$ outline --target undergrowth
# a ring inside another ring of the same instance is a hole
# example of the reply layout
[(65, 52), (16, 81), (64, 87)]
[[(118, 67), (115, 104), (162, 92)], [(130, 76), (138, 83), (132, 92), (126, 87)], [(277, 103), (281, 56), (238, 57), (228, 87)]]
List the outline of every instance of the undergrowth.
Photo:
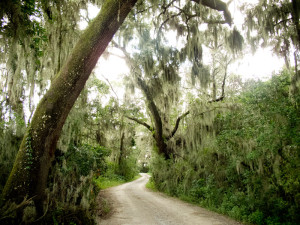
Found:
[(123, 177), (118, 175), (116, 175), (112, 177), (99, 176), (99, 177), (94, 179), (94, 181), (97, 187), (101, 190), (103, 190), (112, 187), (117, 186), (123, 184), (127, 182), (130, 182), (135, 180), (141, 177), (139, 176), (141, 175), (137, 175), (132, 178), (133, 179), (127, 180)]
[(168, 194), (199, 205), (217, 212), (228, 215), (233, 218), (248, 223), (262, 225), (293, 225), (300, 224), (300, 153), (300, 135), (300, 117), (299, 110), (300, 96), (289, 97), (289, 76), (283, 72), (280, 76), (274, 76), (269, 82), (250, 82), (245, 92), (241, 94), (237, 100), (239, 106), (230, 111), (217, 114), (212, 124), (203, 126), (201, 120), (191, 119), (192, 126), (187, 123), (188, 131), (191, 135), (194, 128), (195, 137), (190, 138), (198, 144), (188, 145), (190, 137), (186, 137), (186, 144), (180, 152), (181, 157), (165, 160), (159, 156), (153, 157), (152, 168), (153, 180), (157, 189)]
[(98, 188), (102, 190), (105, 189), (116, 186), (126, 183), (126, 181), (123, 177), (119, 176), (116, 176), (112, 178), (110, 177), (105, 177), (101, 176), (99, 177), (94, 179), (94, 181)]
[(152, 178), (151, 176), (148, 182), (147, 181), (146, 188), (147, 188), (153, 191), (157, 192), (158, 191), (155, 185), (155, 183)]

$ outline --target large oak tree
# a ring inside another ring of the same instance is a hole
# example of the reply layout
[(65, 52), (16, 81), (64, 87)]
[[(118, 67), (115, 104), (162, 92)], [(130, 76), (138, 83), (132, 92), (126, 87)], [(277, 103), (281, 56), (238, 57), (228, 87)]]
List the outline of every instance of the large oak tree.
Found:
[(26, 196), (33, 197), (37, 208), (43, 210), (43, 205), (44, 193), (46, 186), (49, 169), (53, 160), (57, 142), (66, 119), (74, 103), (79, 95), (97, 62), (99, 58), (104, 51), (114, 35), (136, 2), (136, 0), (128, 0), (124, 1), (110, 0), (103, 5), (99, 14), (84, 32), (67, 61), (56, 76), (49, 89), (40, 102), (35, 112), (31, 123), (23, 140), (18, 153), (11, 173), (3, 191), (3, 199), (19, 202), (22, 201)]

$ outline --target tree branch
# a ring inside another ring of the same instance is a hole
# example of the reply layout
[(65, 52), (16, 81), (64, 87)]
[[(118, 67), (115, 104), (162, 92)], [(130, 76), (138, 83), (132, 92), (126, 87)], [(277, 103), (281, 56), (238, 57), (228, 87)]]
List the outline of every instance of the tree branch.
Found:
[(135, 15), (140, 14), (141, 14), (148, 11), (154, 7), (153, 5), (151, 6), (150, 6), (142, 10), (137, 11), (135, 14)]
[(165, 6), (163, 5), (162, 4), (163, 11), (158, 15), (158, 19), (162, 14), (165, 14), (167, 10), (176, 0), (172, 0), (169, 4)]
[(190, 111), (188, 111), (186, 112), (177, 118), (175, 126), (172, 132), (171, 133), (166, 139), (167, 140), (171, 139), (175, 134), (177, 132), (179, 125), (180, 121), (190, 113)]
[(129, 53), (127, 52), (125, 48), (120, 46), (118, 43), (113, 40), (111, 41), (113, 45), (113, 46), (117, 48), (122, 51), (125, 56), (124, 58), (126, 62), (130, 67), (135, 68), (134, 62), (132, 58), (131, 58)]
[(220, 0), (190, 0), (197, 3), (210, 8), (218, 11), (222, 11), (223, 12), (226, 23), (228, 23), (231, 27), (232, 21), (231, 15), (228, 9), (227, 4)]
[(154, 129), (149, 125), (146, 123), (138, 119), (128, 116), (125, 115), (125, 117), (131, 120), (136, 122), (141, 125), (142, 125), (152, 132), (153, 132)]
[(120, 102), (118, 96), (110, 82), (107, 78), (102, 75), (101, 75), (108, 83), (116, 97), (118, 101), (118, 104)]
[(274, 26), (277, 26), (281, 24), (282, 23), (283, 23), (287, 22), (293, 19), (291, 18), (286, 18), (288, 19), (284, 19), (274, 24)]
[[(186, 25), (187, 23), (190, 19), (191, 19), (195, 17), (199, 17), (201, 15), (197, 14), (190, 14), (186, 11), (176, 6), (174, 6), (175, 8), (185, 15), (186, 19)], [(202, 19), (204, 23), (211, 24), (224, 24), (228, 22), (224, 20), (207, 20), (203, 18), (200, 19)]]
[(222, 93), (221, 95), (224, 99), (225, 95), (225, 86), (227, 75), (227, 65), (225, 71), (225, 72), (222, 85)]
[(225, 71), (222, 84), (221, 88), (222, 88), (221, 96), (220, 97), (209, 101), (208, 103), (217, 102), (222, 101), (225, 97), (225, 86), (226, 82), (227, 74), (228, 65), (232, 62), (232, 59), (229, 59), (229, 61), (226, 55), (225, 58)]
[(213, 100), (208, 101), (208, 103), (218, 102), (223, 100), (225, 97), (226, 96), (222, 96), (221, 94), (221, 96)]
[(224, 76), (222, 84), (222, 92), (220, 97), (209, 101), (208, 103), (217, 102), (224, 100), (225, 96), (225, 84), (227, 75), (227, 71), (226, 69)]
[(160, 26), (158, 30), (157, 36), (158, 38), (160, 34), (163, 26), (171, 19), (176, 17), (182, 14), (182, 12), (178, 12), (180, 13), (174, 14), (173, 15), (169, 17), (165, 20), (164, 21)]
[[(172, 132), (166, 139), (167, 141), (171, 139), (176, 133), (177, 131), (181, 120), (189, 114), (190, 114), (190, 111), (188, 111), (186, 112), (179, 117), (178, 117), (174, 128)], [(203, 115), (208, 112), (214, 111), (215, 109), (222, 108), (227, 108), (225, 107), (213, 107), (215, 108), (205, 111), (204, 111), (196, 115), (196, 116)], [(218, 101), (217, 98), (216, 101)]]
[[(155, 132), (154, 134), (153, 132), (153, 136), (156, 141), (158, 146), (159, 146), (161, 153), (167, 154), (165, 151), (165, 146), (166, 148), (163, 138), (163, 129), (162, 120), (157, 107), (153, 99), (153, 98), (152, 94), (144, 80), (140, 77), (142, 77), (142, 72), (136, 64), (136, 63), (130, 56), (127, 52), (125, 48), (120, 47), (117, 43), (113, 41), (113, 44), (122, 50), (124, 54), (126, 57), (126, 61), (134, 70), (137, 69), (138, 71), (136, 75), (134, 75), (134, 76), (136, 80), (137, 84), (143, 93), (147, 100), (147, 102), (146, 100), (147, 106), (151, 113), (155, 126)], [(152, 132), (154, 131), (154, 129), (145, 123), (136, 119), (135, 121), (143, 125), (147, 128)]]

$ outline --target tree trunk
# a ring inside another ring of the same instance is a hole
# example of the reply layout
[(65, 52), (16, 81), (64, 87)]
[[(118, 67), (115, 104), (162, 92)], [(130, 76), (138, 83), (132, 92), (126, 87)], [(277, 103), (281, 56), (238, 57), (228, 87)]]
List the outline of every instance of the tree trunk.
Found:
[(292, 0), (293, 11), (292, 14), (293, 21), (295, 25), (297, 36), (298, 44), (297, 42), (298, 47), (297, 45), (298, 50), (300, 47), (300, 26), (299, 19), (300, 9), (300, 5), (299, 0)]
[(158, 136), (159, 137), (155, 137), (156, 144), (158, 149), (158, 153), (163, 156), (166, 160), (170, 159), (173, 154), (173, 150), (169, 148), (167, 144), (165, 142), (163, 138)]
[(24, 137), (15, 161), (12, 171), (4, 188), (2, 196), (5, 200), (10, 200), (16, 202), (20, 202), (26, 197), (33, 197), (37, 208), (43, 210), (43, 202), (45, 195), (45, 191), (49, 169), (54, 156), (56, 145), (65, 121), (73, 105), (84, 86), (97, 61), (132, 8), (137, 0), (126, 0), (122, 1), (116, 0), (106, 0), (99, 14), (84, 32), (67, 61), (56, 76), (50, 88), (40, 102), (32, 119), (32, 121)]
[(165, 159), (170, 159), (173, 152), (172, 149), (168, 148), (167, 144), (166, 143), (167, 139), (165, 137), (164, 139), (163, 129), (163, 125), (160, 114), (156, 105), (154, 101), (151, 93), (148, 86), (142, 78), (138, 77), (137, 78), (137, 82), (140, 89), (141, 89), (145, 96), (147, 100), (147, 106), (151, 113), (155, 126), (155, 132), (153, 135), (154, 139), (155, 139), (159, 154), (163, 155)]
[(124, 141), (125, 135), (124, 131), (121, 131), (120, 147), (119, 157), (118, 161), (118, 165), (120, 166), (123, 158), (124, 158)]

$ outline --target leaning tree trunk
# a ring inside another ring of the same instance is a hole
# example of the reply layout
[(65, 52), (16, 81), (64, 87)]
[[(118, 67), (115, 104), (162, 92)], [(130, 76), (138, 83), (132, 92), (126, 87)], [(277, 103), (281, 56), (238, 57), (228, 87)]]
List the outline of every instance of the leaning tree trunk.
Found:
[(138, 0), (107, 0), (101, 9), (100, 13), (84, 32), (67, 61), (55, 78), (50, 88), (40, 102), (33, 117), (32, 121), (24, 137), (15, 161), (12, 171), (4, 188), (2, 196), (5, 200), (10, 200), (16, 202), (20, 202), (26, 197), (33, 197), (37, 208), (42, 209), (48, 174), (54, 155), (57, 142), (66, 119), (73, 105), (84, 86), (87, 80), (99, 58), (126, 17), (136, 2)]

